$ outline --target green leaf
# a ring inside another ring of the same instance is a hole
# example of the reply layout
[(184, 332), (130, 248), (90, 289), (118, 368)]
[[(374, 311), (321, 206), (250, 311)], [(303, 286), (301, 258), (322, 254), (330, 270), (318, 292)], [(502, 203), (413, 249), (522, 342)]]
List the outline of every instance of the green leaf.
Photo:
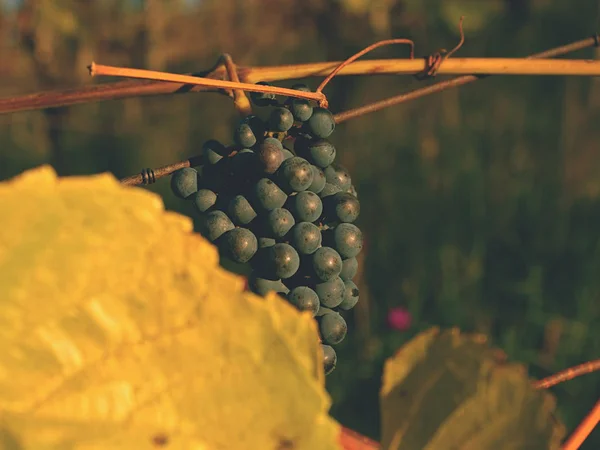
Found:
[(564, 434), (564, 428), (554, 416), (555, 400), (547, 391), (533, 389), (524, 366), (506, 363), (504, 355), (488, 346), (483, 336), (464, 335), (455, 330), (440, 332), (436, 327), (420, 334), (402, 348), (395, 356), (386, 362), (381, 397), (382, 425), (382, 449), (407, 450), (459, 450), (558, 449)]
[(0, 449), (8, 449), (232, 449), (338, 449), (339, 425), (327, 415), (331, 400), (325, 391), (322, 359), (315, 322), (308, 313), (301, 313), (275, 295), (265, 298), (243, 292), (243, 279), (219, 268), (217, 249), (192, 231), (191, 219), (164, 210), (161, 198), (140, 188), (124, 188), (110, 175), (58, 179), (48, 167), (28, 172), (9, 182), (0, 183), (0, 208), (6, 212), (0, 231)]

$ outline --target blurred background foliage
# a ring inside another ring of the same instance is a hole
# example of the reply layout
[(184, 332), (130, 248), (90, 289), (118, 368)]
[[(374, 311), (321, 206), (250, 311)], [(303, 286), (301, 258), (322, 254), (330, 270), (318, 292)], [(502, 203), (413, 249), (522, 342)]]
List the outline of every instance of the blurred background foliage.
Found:
[[(512, 358), (526, 362), (533, 376), (540, 377), (600, 356), (600, 80), (578, 77), (496, 77), (342, 123), (332, 137), (342, 163), (350, 169), (364, 208), (359, 222), (368, 240), (359, 277), (361, 300), (350, 320), (351, 333), (339, 350), (338, 369), (326, 380), (334, 401), (333, 414), (344, 424), (378, 439), (378, 393), (383, 360), (420, 330), (435, 325), (485, 333)], [(518, 57), (581, 39), (598, 31), (599, 2), (578, 0), (345, 0), (330, 1), (206, 0), (0, 0), (0, 96), (92, 84), (85, 67), (92, 62), (182, 73), (210, 69), (222, 52), (229, 52), (239, 65), (274, 65), (343, 59), (374, 41), (392, 37), (414, 38), (418, 57), (458, 42), (458, 18), (465, 14), (466, 41), (457, 56)], [(113, 172), (119, 178), (197, 154), (203, 141), (214, 138), (228, 142), (237, 117), (229, 98), (215, 93), (131, 99), (0, 116), (0, 180), (42, 163), (51, 163), (61, 175)], [(399, 76), (338, 77), (325, 89), (335, 113), (430, 83)], [(571, 431), (600, 396), (599, 376), (591, 375), (555, 387), (560, 415)], [(412, 314), (413, 324), (407, 332), (393, 331), (386, 326), (387, 311), (402, 306)], [(168, 208), (193, 216), (192, 208), (172, 196), (167, 179), (147, 188), (162, 195)], [(407, 57), (406, 47), (377, 49), (370, 58)], [(584, 448), (600, 448), (600, 431), (593, 433)], [(567, 57), (595, 58), (599, 50), (591, 49)], [(319, 80), (307, 80), (314, 89)]]

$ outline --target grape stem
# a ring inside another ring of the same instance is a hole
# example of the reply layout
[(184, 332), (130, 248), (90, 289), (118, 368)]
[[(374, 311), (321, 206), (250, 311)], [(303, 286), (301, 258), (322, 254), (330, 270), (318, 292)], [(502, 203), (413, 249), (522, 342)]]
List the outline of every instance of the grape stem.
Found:
[[(129, 80), (113, 83), (106, 83), (65, 90), (49, 91), (26, 95), (0, 99), (0, 114), (61, 107), (93, 102), (147, 96), (194, 92), (217, 92), (224, 93), (224, 89), (240, 87), (236, 84), (218, 87), (205, 85), (193, 85), (186, 82), (177, 82), (142, 80)], [(438, 74), (491, 74), (521, 74), (536, 75), (547, 74), (578, 75), (585, 74), (590, 75), (589, 70), (599, 70), (594, 62), (573, 60), (561, 61), (527, 61), (523, 59), (510, 59), (455, 58), (445, 60), (438, 69)], [(325, 77), (343, 62), (320, 62), (316, 63), (265, 67), (236, 67), (239, 79), (247, 83), (255, 83), (259, 81), (269, 82), (310, 77)], [(429, 69), (428, 58), (420, 59), (398, 59), (357, 61), (341, 69), (335, 76), (383, 74), (417, 74)], [(423, 92), (415, 96), (417, 90), (404, 100), (397, 97), (365, 107), (374, 109), (357, 109), (352, 111), (352, 115), (337, 115), (340, 122), (356, 116), (368, 113), (431, 93), (462, 85), (483, 77), (485, 75), (469, 75), (448, 81), (424, 88)], [(597, 46), (600, 39), (598, 35), (529, 57), (532, 58), (548, 58), (569, 53), (593, 46)], [(227, 71), (223, 64), (218, 64), (208, 71), (189, 75), (197, 80), (199, 76), (204, 80), (224, 80), (227, 76)]]
[[(243, 89), (233, 89), (232, 94), (235, 108), (243, 118), (252, 114), (252, 107), (249, 99)], [(225, 67), (226, 71), (230, 81), (240, 83), (240, 81), (236, 66), (233, 62), (232, 57), (228, 54), (222, 54), (220, 60)]]

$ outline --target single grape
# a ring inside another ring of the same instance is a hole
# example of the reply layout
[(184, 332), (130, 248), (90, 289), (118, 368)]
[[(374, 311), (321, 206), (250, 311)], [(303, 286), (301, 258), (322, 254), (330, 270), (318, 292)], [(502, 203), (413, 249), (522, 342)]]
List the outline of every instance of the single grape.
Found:
[(322, 238), (321, 232), (317, 226), (308, 222), (299, 222), (290, 231), (290, 244), (302, 255), (308, 255), (313, 253), (320, 247)]
[(258, 277), (254, 272), (249, 278), (248, 283), (249, 287), (251, 291), (258, 295), (264, 296), (268, 294), (268, 292), (273, 292), (280, 293), (286, 295), (289, 293), (289, 289), (283, 284), (281, 280), (270, 280)]
[(247, 263), (254, 255), (258, 249), (258, 244), (256, 236), (249, 230), (245, 228), (235, 228), (223, 234), (219, 239), (219, 248), (226, 257), (238, 263)]
[(290, 229), (295, 225), (295, 221), (291, 213), (286, 208), (275, 208), (268, 213), (264, 219), (264, 227), (263, 229), (267, 236), (275, 238), (280, 238), (287, 234)]
[(327, 197), (323, 199), (324, 210), (327, 217), (330, 220), (338, 221), (348, 223), (354, 222), (358, 217), (360, 213), (360, 204), (357, 198), (351, 194), (344, 192), (338, 192), (333, 195)]
[(278, 107), (273, 110), (269, 118), (269, 123), (270, 127), (273, 131), (282, 132), (286, 132), (292, 127), (294, 122), (294, 118), (291, 112), (287, 109), (282, 107)]
[(171, 187), (174, 194), (181, 199), (185, 199), (195, 194), (198, 190), (198, 181), (199, 175), (197, 170), (193, 168), (182, 168), (173, 173), (171, 177)]
[(327, 197), (331, 196), (337, 193), (341, 192), (341, 191), (338, 187), (333, 185), (329, 183), (325, 183), (325, 184), (319, 195), (323, 200)]
[(326, 181), (340, 188), (340, 190), (345, 191), (349, 189), (352, 184), (350, 175), (348, 171), (343, 167), (338, 164), (333, 163), (324, 169), (324, 173), (326, 177)]
[(254, 186), (252, 196), (250, 199), (254, 207), (265, 211), (269, 211), (283, 206), (287, 199), (287, 195), (271, 180), (267, 178), (262, 178)]
[(362, 249), (363, 243), (363, 238), (360, 229), (354, 225), (349, 223), (341, 223), (331, 230), (324, 231), (324, 240), (330, 245), (332, 245), (343, 258), (351, 258), (357, 256)]
[(233, 138), (235, 143), (239, 146), (246, 148), (249, 148), (255, 145), (257, 141), (257, 139), (249, 123), (242, 121), (238, 126), (234, 132)]
[(234, 225), (229, 218), (224, 212), (217, 210), (207, 213), (204, 217), (204, 226), (205, 236), (212, 242), (213, 242), (226, 232), (231, 230), (235, 228)]
[(306, 92), (312, 92), (310, 88), (305, 84), (301, 83), (296, 83), (290, 88), (292, 89), (301, 91)]
[(217, 201), (217, 197), (216, 193), (210, 190), (206, 189), (199, 189), (194, 196), (194, 205), (200, 213), (204, 213), (215, 205)]
[(277, 178), (280, 183), (283, 190), (289, 192), (298, 192), (306, 190), (311, 184), (313, 180), (313, 174), (309, 163), (305, 159), (298, 157), (293, 157), (283, 162), (277, 172)]
[(284, 279), (289, 278), (297, 272), (300, 264), (300, 259), (296, 250), (290, 245), (283, 243), (278, 243), (273, 246), (265, 249), (267, 253), (267, 260), (270, 268), (276, 277)]
[(300, 147), (302, 155), (313, 164), (323, 169), (327, 168), (328, 166), (332, 164), (336, 157), (336, 150), (332, 143), (325, 139), (317, 139), (319, 140), (301, 141)]
[(257, 158), (259, 167), (262, 172), (267, 174), (271, 174), (275, 173), (282, 163), (284, 159), (284, 154), (283, 147), (280, 141), (274, 138), (268, 137), (258, 147), (256, 151)]
[(325, 344), (334, 345), (339, 344), (345, 337), (348, 329), (347, 324), (343, 317), (338, 313), (334, 313), (330, 314), (325, 314), (318, 319), (319, 325), (319, 329), (322, 340)]
[(284, 160), (286, 160), (294, 157), (294, 155), (290, 150), (286, 149), (283, 150)]
[(345, 286), (345, 290), (342, 302), (337, 307), (343, 310), (351, 310), (357, 303), (359, 299), (359, 290), (355, 283), (349, 280), (344, 282)]
[(337, 362), (337, 356), (336, 352), (333, 347), (329, 345), (321, 344), (321, 346), (323, 353), (323, 363), (325, 375), (332, 373), (336, 366)]
[(276, 244), (276, 240), (272, 238), (264, 237), (259, 237), (258, 240), (258, 245), (259, 249), (270, 247), (274, 246)]
[(321, 304), (315, 316), (316, 317), (320, 317), (326, 314), (336, 313), (335, 312), (335, 311), (329, 308), (325, 307)]
[(358, 198), (358, 195), (356, 190), (354, 186), (355, 185), (351, 185), (349, 189), (346, 192)]
[(289, 209), (292, 213), (298, 222), (315, 222), (321, 215), (323, 211), (323, 205), (319, 196), (312, 192), (308, 191), (304, 191), (288, 198), (287, 204), (289, 204)]
[(294, 288), (288, 293), (287, 297), (288, 301), (302, 311), (308, 311), (314, 316), (318, 312), (319, 308), (319, 299), (316, 293), (310, 288), (306, 286), (299, 286)]
[(312, 267), (314, 270), (316, 276), (323, 281), (329, 281), (339, 276), (342, 268), (342, 259), (338, 252), (332, 248), (328, 247), (321, 247), (316, 250), (312, 256)]
[(314, 289), (318, 296), (322, 305), (328, 308), (333, 308), (338, 306), (343, 300), (345, 289), (345, 285), (341, 278), (335, 277), (329, 281), (320, 283), (314, 285)]
[(209, 189), (217, 193), (221, 193), (225, 185), (225, 179), (227, 178), (229, 159), (231, 158), (223, 158), (214, 164), (210, 165), (208, 164), (201, 167), (199, 171), (199, 187)]
[(345, 281), (351, 281), (355, 276), (358, 270), (358, 262), (355, 256), (351, 258), (347, 258), (342, 261), (342, 270), (339, 276)]
[(295, 119), (301, 122), (305, 122), (311, 118), (313, 112), (313, 108), (308, 100), (300, 99), (295, 98), (297, 99), (293, 99), (290, 105), (290, 110), (294, 118)]
[(245, 225), (251, 222), (255, 218), (257, 217), (257, 213), (252, 207), (248, 200), (243, 195), (237, 195), (231, 199), (228, 205), (227, 211), (229, 216), (234, 223), (238, 225)]
[(311, 165), (311, 167), (313, 174), (313, 181), (307, 190), (317, 194), (321, 193), (324, 188), (326, 183), (326, 179), (323, 171), (317, 166)]
[(233, 177), (238, 179), (251, 176), (257, 172), (258, 164), (259, 166), (257, 155), (250, 149), (245, 148), (238, 151), (233, 157), (229, 158), (231, 170)]
[(320, 138), (326, 138), (332, 134), (335, 128), (335, 121), (331, 112), (324, 108), (318, 107), (313, 109), (313, 113), (307, 123), (307, 129), (311, 135)]
[[(262, 92), (250, 92), (250, 97), (253, 103), (258, 106), (261, 107), (273, 105), (276, 105), (277, 103), (275, 94)], [(270, 83), (264, 82), (258, 82), (257, 85), (272, 86)]]
[(216, 140), (212, 139), (205, 142), (202, 147), (202, 153), (205, 163), (211, 165), (215, 164), (220, 161), (223, 157), (227, 155), (227, 148), (223, 144)]

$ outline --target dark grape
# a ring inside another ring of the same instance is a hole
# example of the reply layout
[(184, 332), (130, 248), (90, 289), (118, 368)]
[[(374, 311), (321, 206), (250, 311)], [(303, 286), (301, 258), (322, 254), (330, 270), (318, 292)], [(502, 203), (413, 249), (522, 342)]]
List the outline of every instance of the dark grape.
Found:
[(334, 345), (338, 344), (343, 341), (347, 332), (347, 324), (343, 317), (338, 313), (334, 313), (330, 314), (325, 314), (318, 319), (320, 332), (322, 340), (325, 344)]
[(297, 307), (300, 311), (308, 311), (314, 316), (318, 312), (319, 308), (319, 299), (316, 293), (310, 288), (306, 286), (299, 286), (294, 288), (288, 293), (287, 297), (290, 303)]
[(357, 303), (359, 299), (359, 290), (355, 283), (349, 280), (344, 282), (345, 286), (345, 290), (342, 302), (337, 307), (343, 310), (351, 310)]
[(335, 311), (329, 308), (325, 307), (321, 304), (315, 316), (316, 317), (320, 317), (326, 314), (336, 313), (335, 312)]
[(359, 228), (352, 224), (346, 223), (338, 224), (333, 230), (327, 230), (325, 236), (325, 240), (336, 249), (339, 254), (344, 258), (351, 258), (358, 255), (362, 249), (363, 243), (363, 239), (362, 234)]
[(266, 215), (264, 219), (264, 226), (263, 230), (269, 237), (280, 238), (287, 234), (290, 229), (296, 224), (291, 212), (284, 208), (275, 208)]
[(329, 345), (322, 344), (323, 358), (323, 363), (325, 375), (329, 375), (335, 369), (337, 362), (337, 355), (333, 347)]
[(257, 214), (249, 202), (243, 195), (237, 195), (231, 199), (228, 205), (227, 211), (229, 216), (234, 223), (238, 225), (245, 225), (251, 222), (255, 218), (257, 217)]
[(313, 174), (313, 181), (307, 190), (317, 194), (321, 193), (325, 186), (326, 182), (325, 176), (323, 171), (317, 166), (311, 165), (311, 167)]
[(274, 109), (271, 113), (269, 120), (269, 125), (273, 131), (282, 132), (286, 132), (292, 127), (294, 122), (294, 118), (292, 114), (288, 109), (281, 107)]
[(334, 163), (324, 169), (324, 173), (326, 177), (326, 181), (340, 188), (340, 190), (344, 191), (348, 190), (351, 186), (351, 178), (347, 170), (343, 167), (338, 164)]
[(206, 214), (204, 218), (204, 224), (205, 234), (208, 239), (213, 242), (226, 232), (231, 230), (235, 228), (234, 225), (229, 218), (224, 212), (216, 210), (217, 211), (212, 211)]
[(299, 121), (304, 122), (310, 119), (313, 112), (313, 108), (308, 100), (301, 99), (293, 99), (290, 105), (290, 110), (294, 118)]
[(267, 255), (268, 269), (278, 278), (286, 279), (294, 275), (298, 270), (300, 263), (300, 259), (296, 250), (290, 245), (283, 243), (278, 243), (273, 246), (266, 249)]
[(289, 197), (287, 203), (290, 211), (298, 222), (314, 222), (320, 217), (323, 211), (323, 205), (319, 196), (312, 192), (308, 191), (304, 191)]
[(326, 215), (329, 220), (338, 221), (348, 223), (354, 222), (358, 217), (360, 213), (360, 204), (357, 198), (351, 194), (344, 192), (338, 192), (333, 195), (327, 197), (323, 199), (324, 209)]
[(342, 270), (339, 275), (342, 280), (347, 281), (351, 281), (357, 273), (358, 269), (358, 262), (355, 256), (351, 258), (347, 258), (342, 261)]
[(345, 285), (341, 278), (335, 277), (329, 281), (315, 284), (314, 289), (318, 296), (322, 305), (328, 308), (333, 308), (338, 306), (343, 300), (345, 289)]
[(313, 109), (313, 113), (307, 123), (307, 130), (314, 136), (320, 138), (326, 138), (331, 135), (335, 128), (335, 121), (331, 112), (324, 108), (318, 107)]
[(257, 172), (258, 160), (257, 155), (250, 149), (245, 148), (238, 151), (234, 156), (230, 158), (231, 169), (234, 176), (239, 179), (247, 177), (252, 175)]
[(226, 232), (219, 239), (219, 248), (226, 257), (238, 263), (246, 263), (252, 258), (257, 251), (258, 247), (257, 237), (249, 230), (245, 228), (235, 228)]
[(284, 160), (286, 160), (294, 157), (294, 154), (290, 151), (288, 149), (285, 149), (283, 150)]
[(264, 237), (259, 237), (258, 240), (258, 248), (260, 248), (260, 249), (274, 246), (276, 244), (276, 240), (272, 238)]
[(342, 268), (342, 259), (338, 252), (332, 248), (328, 247), (321, 247), (316, 250), (312, 256), (312, 267), (314, 270), (316, 276), (323, 281), (329, 281), (339, 276)]
[(305, 84), (301, 83), (296, 83), (290, 88), (292, 89), (305, 92), (312, 92), (310, 88)]
[(203, 153), (202, 152), (203, 158), (206, 164), (213, 165), (219, 162), (227, 153), (227, 148), (223, 144), (218, 141), (212, 139), (205, 142), (202, 147)]
[(283, 284), (281, 280), (270, 280), (258, 277), (254, 273), (249, 279), (249, 287), (251, 291), (258, 295), (265, 296), (269, 292), (274, 292), (283, 294), (287, 295), (289, 293), (289, 289)]
[(239, 125), (234, 132), (234, 142), (239, 146), (247, 148), (251, 147), (255, 145), (257, 141), (257, 139), (249, 123), (242, 121)]
[(319, 139), (317, 140), (302, 140), (300, 143), (300, 154), (313, 164), (320, 168), (324, 169), (333, 163), (336, 157), (336, 149), (327, 139)]
[[(250, 92), (250, 97), (253, 103), (258, 106), (261, 107), (273, 105), (276, 105), (277, 103), (275, 94), (263, 92)], [(271, 84), (266, 82), (258, 82), (257, 85), (271, 86)]]
[(218, 194), (221, 193), (225, 184), (224, 181), (227, 175), (228, 159), (230, 158), (223, 158), (211, 165), (209, 164), (205, 165), (198, 168), (198, 187), (209, 189)]
[(263, 178), (256, 183), (253, 190), (253, 195), (251, 199), (254, 207), (264, 210), (269, 211), (283, 206), (287, 199), (287, 195), (271, 180), (267, 178)]
[(324, 199), (341, 191), (338, 187), (333, 185), (329, 183), (325, 183), (325, 184), (319, 195), (322, 199)]
[(313, 174), (309, 163), (305, 159), (298, 157), (293, 157), (284, 161), (283, 162), (277, 172), (277, 177), (283, 190), (289, 192), (297, 191), (298, 192), (306, 190), (311, 184), (313, 180)]
[(299, 254), (306, 255), (312, 254), (320, 247), (322, 238), (321, 232), (317, 226), (308, 222), (299, 222), (290, 230), (290, 244), (297, 250)]
[(346, 192), (358, 198), (358, 195), (356, 190), (354, 186), (355, 185), (351, 185), (349, 189)]
[(174, 172), (171, 177), (171, 187), (174, 194), (180, 198), (185, 199), (196, 193), (198, 190), (198, 181), (199, 175), (197, 170), (193, 168), (183, 168)]
[(194, 205), (200, 213), (204, 213), (215, 205), (217, 201), (217, 197), (216, 193), (210, 190), (206, 189), (199, 189), (194, 196)]
[(284, 154), (283, 147), (279, 140), (269, 137), (264, 140), (257, 148), (256, 153), (259, 166), (263, 173), (270, 174), (275, 173), (282, 163), (284, 159)]

